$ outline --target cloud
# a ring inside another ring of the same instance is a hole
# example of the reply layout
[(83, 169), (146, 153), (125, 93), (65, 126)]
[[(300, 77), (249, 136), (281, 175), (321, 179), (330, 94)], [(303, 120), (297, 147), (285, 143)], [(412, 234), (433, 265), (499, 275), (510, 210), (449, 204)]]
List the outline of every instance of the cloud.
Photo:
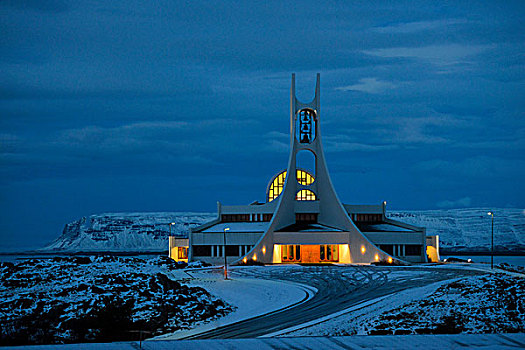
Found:
[(359, 80), (359, 83), (353, 85), (343, 86), (335, 88), (336, 90), (343, 91), (357, 91), (375, 94), (381, 93), (387, 90), (392, 89), (396, 87), (396, 85), (390, 82), (380, 81), (376, 78), (363, 78)]
[(446, 200), (437, 202), (436, 205), (439, 208), (450, 208), (467, 207), (471, 206), (473, 200), (469, 197), (464, 197), (459, 199), (451, 201), (452, 200)]
[(389, 25), (375, 28), (373, 30), (380, 33), (388, 33), (399, 34), (412, 33), (422, 31), (434, 30), (458, 24), (462, 24), (469, 23), (469, 21), (462, 19), (444, 19), (440, 20), (411, 22)]
[(264, 148), (265, 151), (272, 152), (277, 152), (281, 153), (284, 152), (288, 152), (290, 147), (289, 142), (289, 138), (290, 138), (289, 134), (284, 133), (276, 131), (272, 131), (265, 134), (264, 137), (266, 141)]
[(414, 165), (414, 169), (420, 171), (427, 173), (426, 175), (432, 174), (438, 176), (458, 176), (478, 179), (493, 179), (498, 178), (502, 181), (509, 178), (519, 177), (525, 168), (525, 161), (520, 159), (510, 159), (481, 156), (477, 156), (464, 159), (456, 160), (452, 160), (436, 159), (420, 162)]
[(413, 58), (425, 60), (437, 66), (444, 66), (470, 62), (466, 59), (491, 49), (495, 48), (495, 45), (472, 45), (446, 44), (443, 45), (435, 45), (415, 47), (405, 47), (383, 48), (362, 51), (365, 54), (387, 58)]
[(334, 142), (326, 141), (326, 150), (329, 152), (340, 152), (357, 151), (372, 152), (390, 150), (399, 148), (399, 146), (394, 144), (368, 144), (352, 142)]

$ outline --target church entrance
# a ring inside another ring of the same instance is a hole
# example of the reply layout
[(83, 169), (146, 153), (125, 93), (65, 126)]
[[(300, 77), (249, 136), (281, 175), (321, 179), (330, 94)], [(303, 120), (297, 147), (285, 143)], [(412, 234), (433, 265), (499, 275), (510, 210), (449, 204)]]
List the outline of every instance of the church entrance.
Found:
[(310, 263), (337, 262), (339, 261), (339, 245), (281, 245), (281, 262)]

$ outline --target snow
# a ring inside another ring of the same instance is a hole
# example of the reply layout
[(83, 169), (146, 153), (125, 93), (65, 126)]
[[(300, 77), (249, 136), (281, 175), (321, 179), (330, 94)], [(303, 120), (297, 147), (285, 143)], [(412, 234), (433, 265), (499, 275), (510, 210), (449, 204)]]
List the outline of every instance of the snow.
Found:
[[(153, 258), (145, 259), (102, 256), (104, 257), (79, 257), (32, 259), (16, 263), (0, 263), (0, 343), (52, 343), (131, 339), (128, 330), (138, 327), (155, 335), (171, 332), (183, 328), (191, 328), (194, 324), (220, 317), (232, 311), (232, 307), (207, 293), (204, 289), (169, 279), (168, 274), (178, 266), (173, 260), (166, 258)], [(119, 328), (107, 325), (120, 322)], [(106, 334), (111, 327), (111, 334)]]
[[(191, 228), (217, 218), (217, 213), (163, 212), (165, 213), (111, 213), (92, 215), (67, 224), (62, 233), (55, 241), (41, 251), (46, 252), (110, 251), (121, 252), (167, 251), (168, 223), (173, 222), (172, 235), (187, 235)], [(418, 226), (426, 227), (428, 235), (439, 234), (442, 248), (452, 248), (456, 250), (488, 250), (490, 243), (490, 218), (486, 215), (488, 208), (415, 211), (397, 211), (387, 212), (388, 217)], [(496, 213), (494, 226), (495, 249), (518, 251), (525, 251), (525, 215), (523, 209), (502, 209), (491, 209)], [(266, 223), (251, 223), (234, 229), (238, 223), (227, 223), (232, 230), (249, 232), (264, 231)], [(223, 232), (221, 227), (216, 227), (217, 232)]]
[(315, 288), (296, 283), (259, 279), (251, 277), (241, 277), (243, 270), (250, 270), (251, 275), (257, 274), (257, 270), (266, 268), (259, 266), (249, 267), (231, 267), (231, 279), (224, 281), (223, 270), (215, 268), (190, 271), (175, 271), (172, 276), (176, 279), (184, 278), (183, 274), (191, 275), (192, 280), (186, 280), (189, 285), (202, 287), (212, 295), (225, 301), (236, 308), (232, 313), (206, 324), (202, 324), (191, 330), (181, 330), (169, 335), (160, 336), (155, 339), (178, 339), (250, 318), (278, 310), (300, 302), (305, 302), (317, 292)]
[[(186, 350), (214, 349), (219, 350), (237, 350), (258, 349), (262, 350), (285, 349), (332, 349), (336, 350), (351, 349), (380, 349), (403, 350), (421, 349), (430, 350), (457, 349), (470, 349), (511, 350), (525, 348), (525, 334), (486, 334), (424, 335), (378, 336), (314, 337), (284, 338), (229, 339), (191, 340), (169, 341), (154, 341), (141, 343), (144, 350), (169, 350), (173, 349)], [(134, 350), (140, 347), (138, 342), (119, 342), (121, 343), (92, 344), (72, 344), (57, 346), (6, 347), (5, 349), (36, 350)]]
[(66, 225), (61, 235), (53, 242), (40, 251), (45, 252), (93, 252), (97, 251), (122, 252), (167, 251), (167, 238), (170, 233), (170, 223), (176, 223), (171, 228), (171, 235), (187, 236), (191, 227), (196, 227), (215, 218), (217, 214), (207, 213), (177, 212), (173, 213), (163, 212), (153, 213), (109, 213), (93, 215), (82, 218)]
[(497, 251), (500, 247), (506, 250), (525, 251), (525, 210), (514, 208), (470, 208), (466, 209), (435, 210), (419, 211), (398, 211), (386, 212), (389, 218), (417, 226), (426, 227), (427, 235), (439, 235), (441, 248), (454, 248), (454, 250), (466, 250), (481, 249), (489, 251), (491, 240), (491, 218), (487, 214), (488, 210), (494, 212), (494, 244)]
[[(291, 336), (329, 336), (362, 335), (464, 333), (512, 333), (525, 331), (525, 275), (514, 272), (497, 269), (493, 272), (485, 264), (444, 264), (433, 268), (453, 268), (475, 270), (494, 273), (438, 282), (418, 288), (411, 289), (362, 303), (328, 316), (307, 323), (266, 335), (266, 337)], [(394, 278), (410, 278), (410, 271), (399, 271)]]
[[(265, 335), (264, 337), (294, 336), (330, 336), (361, 335), (365, 334), (362, 328), (363, 322), (378, 316), (387, 310), (421, 298), (432, 293), (441, 286), (451, 280), (438, 282), (422, 287), (410, 289), (361, 303), (331, 315), (283, 330)], [(397, 279), (400, 275), (410, 277), (413, 273), (402, 271), (404, 272), (393, 272), (389, 274), (389, 278)]]

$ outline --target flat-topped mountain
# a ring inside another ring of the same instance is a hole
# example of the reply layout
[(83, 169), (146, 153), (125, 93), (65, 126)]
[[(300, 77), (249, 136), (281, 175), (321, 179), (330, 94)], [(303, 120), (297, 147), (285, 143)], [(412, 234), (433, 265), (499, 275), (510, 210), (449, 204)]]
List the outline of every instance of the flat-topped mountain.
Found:
[[(169, 223), (175, 223), (171, 228), (173, 235), (186, 235), (190, 229), (216, 217), (216, 213), (172, 212), (161, 212), (159, 213), (111, 213), (91, 215), (65, 225), (63, 232), (56, 240), (42, 250), (47, 251), (74, 252), (89, 252), (102, 251), (125, 252), (168, 251)], [(428, 235), (436, 234), (440, 236), (441, 248), (450, 251), (489, 251), (491, 236), (490, 218), (487, 214), (488, 208), (470, 208), (464, 209), (414, 211), (390, 211), (386, 216), (418, 226), (426, 227)], [(495, 217), (494, 237), (496, 252), (525, 252), (525, 209), (494, 209)]]

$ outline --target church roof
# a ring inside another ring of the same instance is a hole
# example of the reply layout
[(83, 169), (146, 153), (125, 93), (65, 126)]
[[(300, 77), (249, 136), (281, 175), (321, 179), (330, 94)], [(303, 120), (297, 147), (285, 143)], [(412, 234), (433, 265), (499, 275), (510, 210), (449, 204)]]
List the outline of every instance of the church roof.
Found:
[(269, 226), (269, 222), (223, 222), (214, 225), (202, 231), (202, 232), (207, 233), (222, 233), (225, 228), (229, 228), (229, 232), (265, 232)]

